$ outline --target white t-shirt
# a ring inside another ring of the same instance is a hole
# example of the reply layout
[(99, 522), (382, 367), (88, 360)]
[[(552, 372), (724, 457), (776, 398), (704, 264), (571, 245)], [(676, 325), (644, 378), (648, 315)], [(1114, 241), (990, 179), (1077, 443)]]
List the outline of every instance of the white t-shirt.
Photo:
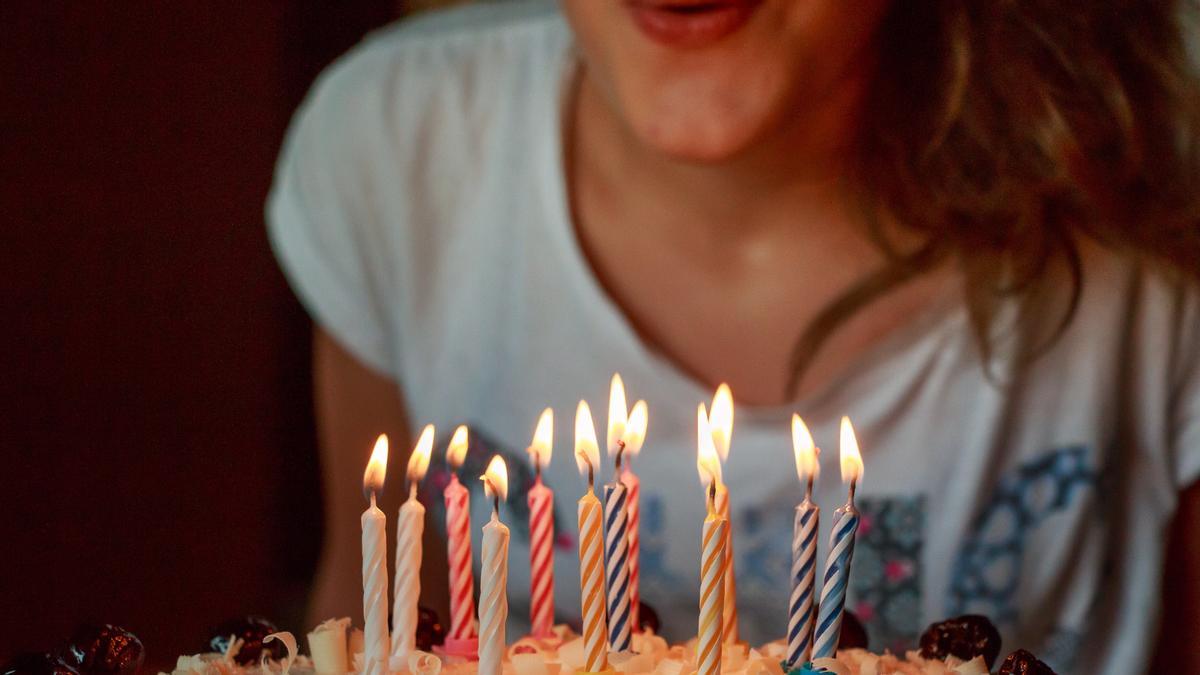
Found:
[[(367, 365), (397, 380), (413, 426), (436, 423), (441, 446), (456, 423), (469, 423), (475, 440), (464, 476), (477, 476), (493, 451), (506, 454), (514, 486), (503, 516), (513, 527), (509, 588), (514, 632), (529, 614), (524, 492), (532, 474), (525, 451), (538, 413), (549, 404), (557, 413), (555, 457), (545, 477), (557, 496), (556, 602), (560, 619), (575, 620), (580, 612), (574, 505), (584, 488), (572, 458), (572, 418), (579, 398), (591, 401), (602, 440), (609, 377), (619, 370), (633, 399), (649, 401), (649, 435), (635, 467), (642, 480), (642, 597), (661, 614), (669, 638), (695, 634), (703, 498), (695, 470), (695, 407), (712, 393), (645, 345), (590, 271), (568, 216), (560, 131), (564, 83), (575, 62), (570, 31), (552, 4), (504, 3), (421, 18), (377, 32), (324, 73), (294, 118), (267, 207), (273, 246), (291, 282), (317, 322)], [(1015, 383), (1003, 389), (987, 381), (960, 300), (945, 301), (873, 350), (845, 375), (795, 405), (737, 409), (733, 447), (724, 475), (731, 490), (742, 636), (754, 643), (785, 633), (792, 512), (802, 493), (793, 468), (788, 421), (793, 410), (805, 417), (824, 452), (816, 497), (823, 510), (822, 561), (833, 510), (846, 500), (837, 465), (837, 422), (844, 413), (854, 419), (867, 466), (857, 502), (862, 514), (847, 605), (865, 621), (873, 649), (911, 647), (929, 622), (968, 612), (985, 613), (1001, 627), (1005, 652), (1028, 647), (1063, 673), (1122, 674), (1141, 671), (1154, 644), (1166, 530), (1180, 490), (1200, 476), (1200, 329), (1196, 297), (1112, 254), (1092, 250), (1086, 258), (1084, 289), (1076, 317), (1059, 342)], [(435, 505), (446, 474), (438, 455), (424, 488)], [(488, 508), (476, 497), (474, 523), (482, 524)], [(433, 505), (429, 518), (441, 527), (442, 508)]]

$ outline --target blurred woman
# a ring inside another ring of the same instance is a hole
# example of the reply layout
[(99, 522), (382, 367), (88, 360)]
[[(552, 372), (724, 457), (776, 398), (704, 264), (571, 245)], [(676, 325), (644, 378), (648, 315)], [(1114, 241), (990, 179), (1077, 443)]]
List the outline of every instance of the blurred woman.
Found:
[[(863, 513), (849, 600), (878, 650), (912, 647), (928, 622), (971, 611), (992, 617), (1010, 649), (1029, 648), (1063, 673), (1128, 673), (1149, 669), (1163, 616), (1159, 661), (1200, 672), (1193, 644), (1200, 632), (1200, 310), (1195, 285), (1200, 255), (1197, 79), (1183, 43), (1192, 3), (1164, 2), (725, 0), (564, 0), (561, 5), (500, 3), (420, 18), (374, 34), (322, 76), (293, 122), (269, 202), (270, 232), (282, 265), (316, 321), (316, 395), (325, 463), (326, 537), (312, 615), (357, 614), (359, 478), (372, 435), (435, 422), (444, 440), (455, 423), (471, 425), (475, 462), (498, 450), (519, 470), (510, 504), (521, 505), (523, 452), (539, 410), (550, 404), (558, 413), (557, 456), (545, 476), (558, 495), (557, 609), (565, 621), (579, 615), (572, 504), (582, 489), (572, 459), (571, 414), (582, 397), (602, 412), (611, 373), (622, 372), (631, 398), (649, 401), (650, 433), (634, 467), (642, 481), (641, 594), (673, 639), (694, 633), (701, 492), (693, 472), (696, 405), (727, 381), (740, 404), (725, 478), (732, 496), (741, 635), (752, 643), (777, 638), (785, 628), (791, 511), (802, 491), (791, 468), (788, 417), (799, 411), (825, 449), (816, 497), (828, 514), (846, 499), (837, 472), (837, 422), (843, 414), (854, 419), (867, 468), (858, 503)], [(527, 567), (512, 565), (513, 618), (526, 617)], [(426, 603), (445, 602), (429, 580)], [(426, 481), (432, 500), (445, 470)], [(511, 556), (528, 556), (518, 533)]]

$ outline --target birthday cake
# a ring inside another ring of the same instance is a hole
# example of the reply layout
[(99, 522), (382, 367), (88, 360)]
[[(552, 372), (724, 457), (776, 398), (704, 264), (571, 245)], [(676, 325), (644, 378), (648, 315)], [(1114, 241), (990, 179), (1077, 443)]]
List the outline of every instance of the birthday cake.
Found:
[[(837, 657), (816, 659), (787, 671), (781, 663), (787, 647), (781, 640), (754, 648), (727, 644), (721, 663), (721, 675), (984, 675), (1046, 675), (1054, 672), (1030, 653), (1020, 649), (1008, 655), (994, 672), (1001, 649), (998, 633), (985, 617), (963, 616), (930, 626), (921, 637), (920, 648), (903, 654), (875, 653), (866, 650), (865, 633), (849, 614)], [(307, 654), (302, 654), (295, 638), (259, 616), (230, 620), (215, 628), (206, 643), (208, 651), (178, 657), (171, 675), (364, 675), (362, 630), (351, 628), (349, 619), (327, 620), (307, 634)], [(143, 665), (144, 649), (137, 637), (117, 626), (82, 627), (65, 647), (55, 652), (20, 655), (0, 671), (5, 675), (135, 675)], [(584, 642), (570, 627), (559, 625), (548, 638), (521, 637), (506, 648), (502, 669), (503, 675), (566, 675), (585, 672)], [(695, 675), (697, 640), (672, 646), (649, 629), (633, 634), (631, 651), (608, 653), (609, 673), (662, 675)], [(390, 673), (418, 675), (477, 675), (479, 661), (445, 654), (442, 645), (446, 634), (434, 612), (421, 608), (415, 649), (403, 663), (392, 660)]]

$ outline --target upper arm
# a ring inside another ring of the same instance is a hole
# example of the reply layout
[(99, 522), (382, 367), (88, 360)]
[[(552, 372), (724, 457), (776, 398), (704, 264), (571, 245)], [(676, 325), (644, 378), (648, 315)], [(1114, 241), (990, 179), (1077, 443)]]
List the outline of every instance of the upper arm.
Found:
[[(324, 509), (324, 536), (320, 567), (311, 603), (310, 620), (317, 621), (336, 616), (360, 616), (359, 596), (355, 591), (361, 588), (359, 514), (366, 508), (362, 492), (362, 477), (375, 437), (385, 432), (391, 440), (389, 460), (390, 487), (398, 484), (394, 477), (400, 474), (407, 461), (408, 445), (407, 421), (400, 392), (395, 382), (366, 366), (318, 326), (314, 332), (313, 352), (314, 398), (319, 445)], [(400, 489), (385, 489), (379, 504), (385, 513), (394, 513), (400, 502)]]

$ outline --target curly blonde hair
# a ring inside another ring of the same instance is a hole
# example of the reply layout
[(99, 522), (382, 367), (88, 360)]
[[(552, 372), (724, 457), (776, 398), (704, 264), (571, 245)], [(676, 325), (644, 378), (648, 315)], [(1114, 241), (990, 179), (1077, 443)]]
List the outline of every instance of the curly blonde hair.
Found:
[[(1073, 316), (1083, 281), (1078, 244), (1081, 236), (1185, 275), (1200, 276), (1200, 81), (1187, 36), (1196, 39), (1197, 0), (916, 0), (894, 3), (879, 30), (879, 62), (865, 108), (854, 160), (854, 182), (868, 195), (873, 234), (891, 262), (826, 308), (795, 345), (790, 394), (826, 337), (850, 314), (907, 280), (948, 259), (962, 268), (969, 311), (985, 361), (993, 350), (988, 331), (1001, 301), (1036, 302), (1052, 285), (1067, 292), (1055, 328), (1026, 343), (1020, 358), (1026, 363), (1051, 345)], [(882, 224), (893, 222), (923, 235), (924, 245), (914, 252), (901, 252), (889, 245)]]

